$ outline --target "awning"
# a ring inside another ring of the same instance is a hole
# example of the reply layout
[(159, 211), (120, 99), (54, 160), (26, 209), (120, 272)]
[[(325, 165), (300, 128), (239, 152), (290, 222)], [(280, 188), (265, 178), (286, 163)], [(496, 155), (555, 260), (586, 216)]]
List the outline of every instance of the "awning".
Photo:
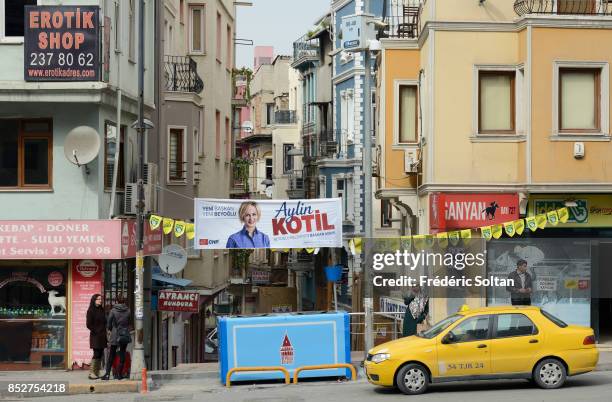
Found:
[(155, 281), (160, 282), (166, 285), (169, 285), (181, 287), (185, 287), (191, 284), (192, 280), (187, 279), (177, 278), (163, 274), (159, 266), (154, 266), (152, 270), (152, 279)]

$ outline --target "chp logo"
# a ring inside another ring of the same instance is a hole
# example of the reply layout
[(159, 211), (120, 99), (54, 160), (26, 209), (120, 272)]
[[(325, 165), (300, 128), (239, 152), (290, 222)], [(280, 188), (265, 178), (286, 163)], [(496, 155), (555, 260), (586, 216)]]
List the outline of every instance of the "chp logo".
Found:
[(99, 268), (98, 265), (95, 261), (91, 260), (83, 260), (79, 262), (79, 263), (76, 267), (77, 272), (82, 276), (86, 278), (90, 278), (94, 276), (98, 271)]
[(215, 245), (219, 243), (219, 240), (217, 239), (214, 240), (210, 239), (200, 239), (199, 242), (200, 245), (204, 246)]

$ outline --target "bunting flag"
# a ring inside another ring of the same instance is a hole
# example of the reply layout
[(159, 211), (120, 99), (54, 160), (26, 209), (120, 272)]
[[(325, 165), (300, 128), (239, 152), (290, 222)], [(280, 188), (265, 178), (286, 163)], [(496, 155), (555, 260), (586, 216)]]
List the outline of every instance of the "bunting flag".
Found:
[(465, 230), (461, 230), (461, 238), (464, 239), (471, 239), (472, 237), (472, 233), (471, 229), (463, 229)]
[(362, 238), (354, 238), (355, 250), (357, 254), (361, 254), (362, 252)]
[(356, 253), (354, 241), (353, 239), (350, 239), (348, 243), (348, 248), (351, 255), (356, 255)]
[(548, 222), (555, 226), (559, 223), (559, 219), (558, 214), (556, 210), (552, 211), (549, 211), (547, 214)]
[(428, 248), (432, 248), (433, 247), (435, 243), (435, 239), (434, 235), (428, 234), (426, 234), (425, 236), (424, 234), (425, 244)]
[(288, 248), (283, 249), (281, 250), (286, 253), (290, 252), (290, 249)]
[(168, 234), (172, 231), (174, 224), (174, 220), (170, 218), (163, 218), (162, 224), (163, 226), (163, 230), (164, 234)]
[(315, 248), (314, 253), (316, 255), (320, 252), (320, 248)]
[(546, 214), (539, 214), (535, 216), (536, 222), (539, 229), (543, 229), (546, 227), (547, 223), (547, 218)]
[(491, 226), (486, 226), (480, 228), (483, 239), (484, 237), (487, 241), (490, 240), (492, 237), (492, 230)]
[(412, 241), (412, 237), (410, 236), (401, 236), (400, 239), (400, 245), (403, 250), (407, 250), (410, 251), (411, 249)]
[(519, 219), (519, 220), (514, 221), (515, 232), (519, 235), (521, 235), (524, 231), (525, 227), (525, 223), (523, 219)]
[(186, 225), (186, 235), (189, 240), (193, 240), (195, 236), (195, 225), (192, 223), (190, 223)]
[(162, 217), (157, 215), (151, 215), (149, 219), (149, 222), (151, 230), (156, 230), (160, 225), (162, 221)]
[(185, 233), (186, 227), (186, 222), (180, 220), (176, 220), (178, 221), (175, 221), (174, 229), (174, 233), (175, 237), (179, 238), (180, 237)]
[(512, 222), (507, 222), (503, 224), (503, 226), (507, 235), (511, 237), (513, 237), (515, 233), (516, 229), (515, 228), (515, 224), (512, 220)]
[(498, 239), (502, 236), (503, 232), (503, 228), (501, 224), (497, 224), (492, 226), (492, 234), (493, 238)]
[(425, 235), (414, 235), (413, 238), (413, 242), (416, 250), (422, 249), (425, 243)]
[(527, 227), (533, 232), (537, 230), (538, 229), (538, 225), (536, 221), (536, 217), (527, 217), (525, 219)]
[(458, 243), (461, 237), (461, 233), (458, 231), (451, 231), (453, 232), (448, 232), (448, 238), (451, 245), (456, 246)]
[(444, 232), (436, 234), (436, 239), (439, 247), (444, 249), (448, 247), (448, 243), (449, 239), (448, 234), (447, 232)]
[(308, 254), (313, 254), (313, 253), (315, 250), (315, 248), (307, 248), (305, 249)]
[(567, 207), (560, 208), (562, 209), (557, 210), (558, 217), (560, 222), (562, 223), (566, 223), (568, 221), (569, 217), (569, 211)]

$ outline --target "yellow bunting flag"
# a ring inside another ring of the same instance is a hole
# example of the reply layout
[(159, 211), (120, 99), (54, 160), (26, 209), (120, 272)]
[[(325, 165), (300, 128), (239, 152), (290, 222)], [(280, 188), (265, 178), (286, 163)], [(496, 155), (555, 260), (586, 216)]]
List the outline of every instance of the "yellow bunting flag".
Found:
[(168, 234), (172, 231), (174, 224), (174, 220), (170, 218), (163, 218), (162, 224), (163, 226), (163, 230), (164, 234)]
[(492, 234), (493, 238), (498, 239), (502, 236), (503, 232), (503, 229), (501, 224), (495, 224), (497, 225), (492, 225)]
[(189, 240), (192, 240), (195, 236), (195, 225), (192, 223), (190, 223), (186, 225), (186, 235)]
[(454, 246), (456, 246), (458, 243), (460, 239), (461, 235), (459, 231), (451, 231), (453, 232), (448, 232), (448, 236), (450, 243)]
[(400, 245), (403, 250), (407, 250), (410, 251), (411, 249), (412, 240), (411, 236), (401, 236), (400, 239)]
[(424, 248), (425, 242), (425, 235), (414, 235), (413, 238), (413, 243), (415, 247), (416, 250), (419, 251)]
[(521, 235), (524, 231), (525, 227), (525, 223), (523, 219), (519, 219), (519, 220), (514, 221), (515, 230), (518, 235)]
[(435, 238), (433, 235), (429, 234), (428, 234), (424, 236), (425, 240), (425, 245), (429, 248), (433, 247), (433, 246), (435, 243)]
[(436, 234), (436, 239), (439, 247), (442, 248), (447, 248), (448, 246), (448, 234), (447, 232), (444, 232)]
[(160, 225), (162, 221), (162, 217), (157, 215), (151, 215), (149, 219), (149, 222), (151, 230), (156, 230)]
[(354, 238), (355, 250), (357, 254), (361, 254), (362, 250), (362, 238)]
[(308, 254), (312, 254), (315, 250), (314, 248), (308, 248), (304, 249), (306, 250)]
[(557, 210), (558, 217), (560, 222), (562, 223), (566, 223), (568, 221), (569, 217), (569, 211), (567, 207), (563, 207), (563, 208)]
[(348, 243), (348, 247), (351, 254), (352, 255), (356, 255), (356, 253), (354, 241), (353, 239), (350, 239)]
[(281, 250), (286, 253), (290, 252), (290, 249), (288, 248), (283, 249)]
[(511, 237), (513, 237), (515, 233), (515, 225), (513, 221), (509, 222), (507, 222), (503, 224), (503, 226), (507, 235)]
[(484, 237), (487, 241), (490, 240), (492, 237), (492, 230), (491, 226), (486, 226), (480, 228), (483, 239)]
[(546, 214), (539, 214), (535, 216), (536, 222), (539, 229), (543, 229), (546, 227), (547, 223), (547, 218)]
[(470, 239), (472, 237), (472, 233), (471, 229), (463, 229), (465, 230), (461, 230), (461, 238), (464, 239)]
[(535, 217), (527, 217), (526, 219), (525, 217), (526, 226), (533, 232), (537, 230), (538, 226), (537, 222)]
[(551, 211), (547, 213), (548, 222), (555, 226), (559, 223), (559, 219), (556, 209), (555, 211)]
[(180, 237), (185, 233), (186, 227), (186, 223), (183, 221), (177, 220), (176, 222), (175, 220), (174, 230), (174, 234), (176, 238)]

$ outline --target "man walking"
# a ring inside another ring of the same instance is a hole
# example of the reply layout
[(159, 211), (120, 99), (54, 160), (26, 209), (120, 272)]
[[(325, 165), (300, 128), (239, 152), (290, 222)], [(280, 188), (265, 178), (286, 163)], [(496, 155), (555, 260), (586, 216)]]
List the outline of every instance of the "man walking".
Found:
[(527, 261), (520, 259), (517, 263), (517, 269), (508, 275), (508, 279), (514, 281), (513, 285), (506, 286), (506, 288), (511, 295), (511, 305), (531, 305), (532, 281), (531, 275), (527, 271)]

